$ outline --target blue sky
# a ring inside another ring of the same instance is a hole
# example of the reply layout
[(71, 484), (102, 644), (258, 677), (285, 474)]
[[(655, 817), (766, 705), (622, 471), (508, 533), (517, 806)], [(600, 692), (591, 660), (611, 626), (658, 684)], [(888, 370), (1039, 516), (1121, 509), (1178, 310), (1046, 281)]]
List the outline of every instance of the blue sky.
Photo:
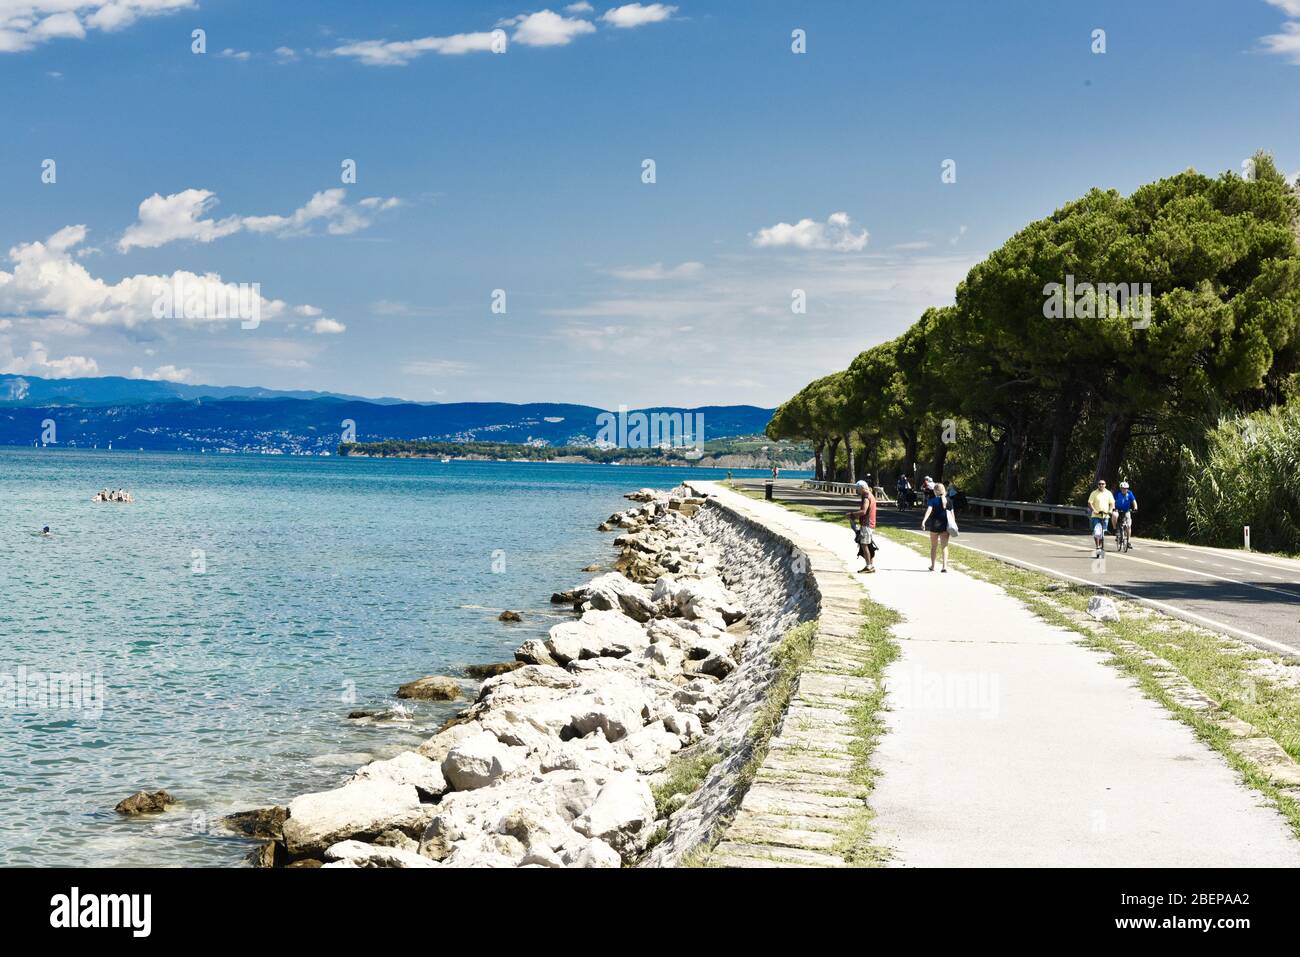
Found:
[[(1112, 2), (696, 2), (529, 7), (518, 3), (379, 0), (0, 0), (0, 371), (44, 376), (110, 374), (438, 400), (569, 401), (600, 405), (776, 404), (813, 377), (845, 366), (859, 350), (898, 334), (928, 306), (947, 303), (964, 272), (1017, 229), (1096, 185), (1124, 190), (1189, 167), (1217, 174), (1264, 147), (1291, 173), (1300, 169), (1300, 0), (1116, 0)], [(259, 285), (265, 304), (256, 329), (234, 319), (153, 316), (158, 283), (177, 274)], [(794, 29), (806, 30), (806, 53), (791, 52)], [(956, 183), (941, 182), (941, 163), (956, 161)], [(345, 159), (356, 161), (356, 183), (340, 181)], [(1106, 53), (1092, 53), (1093, 30), (1104, 29)], [(493, 290), (505, 290), (505, 314), (492, 312)], [(206, 53), (191, 52), (196, 29), (206, 31)], [(793, 290), (806, 294), (806, 313), (791, 311)], [(655, 183), (643, 183), (643, 160), (655, 161)], [(41, 181), (51, 158), (56, 181)]]

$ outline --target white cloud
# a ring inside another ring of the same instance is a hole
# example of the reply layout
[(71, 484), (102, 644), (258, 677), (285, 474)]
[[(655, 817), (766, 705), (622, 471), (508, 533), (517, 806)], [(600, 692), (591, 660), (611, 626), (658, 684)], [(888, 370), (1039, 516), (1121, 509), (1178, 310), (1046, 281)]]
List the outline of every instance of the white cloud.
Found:
[(1267, 2), (1283, 11), (1291, 19), (1282, 24), (1281, 32), (1262, 37), (1260, 42), (1265, 52), (1286, 57), (1293, 64), (1300, 65), (1300, 0), (1267, 0)]
[(31, 31), (33, 35), (43, 40), (58, 38), (84, 39), (85, 35), (85, 29), (77, 15), (71, 12), (63, 12), (54, 14), (38, 22)]
[(125, 28), (140, 18), (165, 14), (197, 7), (195, 0), (0, 0), (0, 53), (24, 52), (42, 43), (57, 39), (84, 39), (88, 28), (111, 32)]
[(193, 371), (188, 368), (180, 368), (169, 364), (157, 367), (152, 373), (145, 373), (140, 366), (133, 367), (129, 374), (128, 378), (156, 381), (165, 381), (179, 383), (185, 383), (193, 381)]
[(638, 3), (631, 3), (607, 10), (602, 16), (601, 20), (617, 28), (632, 28), (669, 19), (678, 7), (661, 3), (644, 4)]
[(343, 323), (330, 318), (323, 317), (316, 320), (311, 327), (311, 331), (316, 334), (340, 334), (346, 331), (346, 325)]
[(351, 206), (346, 203), (346, 191), (341, 187), (316, 193), (305, 205), (287, 216), (233, 216), (218, 220), (204, 217), (218, 204), (215, 195), (209, 190), (189, 189), (163, 197), (157, 193), (140, 203), (138, 221), (127, 228), (116, 247), (123, 253), (135, 247), (155, 248), (174, 241), (186, 240), (206, 243), (242, 231), (273, 234), (283, 237), (303, 235), (315, 221), (325, 221), (327, 232), (333, 235), (345, 235), (367, 228), (379, 213), (400, 206), (397, 198), (368, 197)]
[(411, 375), (431, 377), (458, 376), (463, 375), (470, 371), (470, 367), (463, 363), (450, 360), (417, 360), (404, 363), (401, 368), (404, 373)]
[[(219, 307), (209, 316), (206, 299), (210, 294), (223, 305), (231, 288), (217, 273), (196, 274), (181, 269), (169, 275), (136, 274), (112, 284), (92, 275), (75, 257), (75, 248), (85, 241), (86, 226), (76, 225), (61, 229), (44, 241), (18, 244), (7, 252), (13, 272), (0, 271), (0, 315), (36, 317), (43, 328), (63, 330), (88, 326), (120, 326), (128, 328), (160, 322), (192, 324), (217, 321), (234, 322), (227, 311)], [(167, 288), (183, 290), (187, 301), (182, 310), (186, 319), (167, 319), (154, 316), (154, 305)], [(286, 313), (287, 303), (259, 296), (260, 317), (264, 321), (274, 320)]]
[(269, 367), (299, 370), (311, 368), (310, 362), (301, 359), (293, 358), (287, 358), (279, 356), (272, 356), (261, 359), (260, 363)]
[[(539, 330), (547, 342), (540, 346), (529, 343), (529, 351), (566, 356), (565, 385), (611, 395), (604, 405), (698, 405), (746, 402), (762, 405), (782, 401), (813, 378), (844, 367), (861, 348), (898, 336), (928, 307), (951, 304), (956, 286), (980, 257), (973, 252), (957, 256), (942, 237), (943, 254), (908, 252), (812, 255), (796, 248), (740, 252), (705, 261), (707, 268), (697, 281), (687, 284), (645, 283), (631, 295), (600, 293), (543, 311), (543, 315), (564, 320)], [(807, 314), (791, 312), (791, 289), (807, 290)], [(643, 375), (632, 383), (626, 375), (627, 363), (610, 362), (610, 356), (633, 362)], [(497, 383), (497, 396), (513, 385)], [(845, 328), (854, 330), (846, 341)]]
[(641, 281), (653, 281), (671, 279), (686, 279), (698, 277), (704, 270), (703, 264), (691, 261), (682, 263), (675, 267), (665, 268), (661, 261), (645, 267), (627, 267), (611, 270), (610, 274), (616, 278)]
[(841, 252), (855, 252), (863, 250), (868, 243), (869, 235), (865, 229), (854, 233), (850, 217), (846, 213), (837, 212), (830, 215), (825, 224), (806, 218), (793, 225), (783, 222), (760, 230), (753, 240), (754, 245), (761, 248), (782, 247), (792, 247), (811, 250), (829, 250)]
[(27, 374), (56, 379), (98, 374), (98, 364), (93, 358), (71, 355), (60, 358), (51, 358), (45, 346), (40, 341), (31, 341), (28, 353), (22, 357), (14, 354), (9, 340), (0, 338), (0, 373), (22, 375)]
[(580, 18), (567, 18), (548, 9), (499, 21), (501, 26), (514, 26), (513, 41), (528, 46), (561, 46), (569, 44), (577, 36), (595, 32), (596, 28), (591, 22)]
[(349, 207), (346, 202), (346, 192), (342, 187), (318, 192), (303, 206), (288, 216), (242, 217), (243, 228), (253, 232), (277, 234), (282, 237), (304, 235), (310, 224), (319, 220), (325, 221), (327, 232), (332, 235), (344, 235), (353, 233), (370, 226), (379, 213), (398, 207), (402, 204), (397, 198), (368, 197)]
[(231, 217), (218, 221), (203, 218), (218, 202), (211, 190), (187, 189), (165, 197), (155, 194), (141, 202), (138, 209), (138, 221), (127, 228), (117, 245), (119, 250), (124, 252), (134, 247), (153, 248), (178, 240), (189, 240), (206, 243), (239, 231), (241, 227), (239, 217)]
[(1282, 32), (1265, 36), (1261, 40), (1266, 52), (1286, 57), (1294, 64), (1300, 65), (1300, 21), (1288, 21), (1282, 25)]
[[(464, 33), (447, 36), (431, 36), (404, 41), (374, 40), (355, 41), (334, 48), (323, 55), (352, 58), (371, 66), (404, 66), (423, 54), (458, 55), (474, 52), (492, 52), (497, 32), (504, 28), (513, 28), (512, 41), (526, 46), (541, 47), (569, 45), (576, 37), (595, 32), (597, 27), (590, 21), (579, 17), (568, 17), (547, 9), (498, 20), (496, 31)], [(657, 3), (644, 8), (638, 3), (615, 9), (610, 14), (636, 7), (636, 12), (620, 15), (622, 19), (641, 17), (640, 22), (610, 22), (620, 26), (633, 26), (667, 17), (676, 8)], [(566, 13), (577, 14), (593, 12), (592, 5), (586, 2), (570, 4), (564, 8)]]
[(219, 54), (221, 57), (239, 59), (237, 60), (246, 61), (250, 59), (252, 55), (250, 51), (238, 51), (228, 47)]
[(417, 57), (430, 52), (445, 55), (460, 55), (473, 52), (491, 52), (494, 37), (492, 32), (476, 32), (441, 37), (431, 36), (408, 41), (365, 40), (343, 45), (329, 51), (329, 55), (354, 58), (367, 65), (376, 66), (404, 66)]
[(288, 62), (295, 61), (299, 58), (297, 52), (292, 48), (282, 46), (275, 49), (274, 53), (280, 62)]

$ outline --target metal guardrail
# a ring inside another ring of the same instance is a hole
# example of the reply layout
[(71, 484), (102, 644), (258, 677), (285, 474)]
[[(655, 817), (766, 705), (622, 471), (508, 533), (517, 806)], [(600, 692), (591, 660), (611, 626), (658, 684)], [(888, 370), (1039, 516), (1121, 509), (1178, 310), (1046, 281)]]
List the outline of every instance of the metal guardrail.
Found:
[[(1060, 520), (1064, 518), (1066, 527), (1073, 527), (1076, 518), (1082, 519), (1086, 527), (1090, 512), (1088, 508), (1081, 506), (1062, 505), (981, 498), (967, 496), (967, 504), (971, 511), (982, 516), (999, 517), (1010, 520), (1015, 512), (1021, 522), (1027, 521), (1026, 516), (1033, 516), (1032, 521), (1042, 521), (1046, 518), (1053, 524), (1060, 524)], [(805, 480), (801, 483), (804, 488), (842, 494), (856, 494), (857, 488), (854, 484), (811, 480)], [(874, 491), (882, 502), (892, 505), (892, 500), (883, 498), (883, 488), (877, 487)]]
[(1073, 527), (1075, 518), (1082, 518), (1086, 526), (1091, 511), (1086, 507), (968, 497), (967, 502), (972, 509), (977, 509), (979, 514), (997, 518), (1000, 512), (1003, 518), (1010, 519), (1012, 511), (1018, 513), (1019, 521), (1024, 522), (1027, 514), (1035, 516), (1035, 520), (1040, 521), (1049, 516), (1052, 524), (1059, 524), (1059, 518), (1065, 518), (1067, 527)]
[[(803, 480), (801, 487), (803, 488), (856, 496), (857, 490), (856, 484), (811, 480)], [(884, 488), (875, 486), (873, 493), (878, 500), (889, 501), (884, 499)]]

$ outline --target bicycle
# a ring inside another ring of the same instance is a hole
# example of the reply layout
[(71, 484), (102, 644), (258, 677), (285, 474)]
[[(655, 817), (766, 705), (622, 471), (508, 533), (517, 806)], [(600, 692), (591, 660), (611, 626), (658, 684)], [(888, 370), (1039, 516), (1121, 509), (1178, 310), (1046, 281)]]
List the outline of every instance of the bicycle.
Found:
[(1130, 550), (1131, 546), (1131, 528), (1132, 520), (1130, 512), (1121, 513), (1116, 523), (1116, 548), (1117, 552), (1126, 552)]

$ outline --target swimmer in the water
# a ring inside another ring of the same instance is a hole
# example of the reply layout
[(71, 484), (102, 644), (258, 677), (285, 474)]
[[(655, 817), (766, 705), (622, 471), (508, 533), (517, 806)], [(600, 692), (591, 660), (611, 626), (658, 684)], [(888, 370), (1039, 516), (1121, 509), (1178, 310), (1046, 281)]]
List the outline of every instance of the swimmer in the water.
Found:
[(51, 535), (50, 528), (47, 524), (46, 526), (44, 526), (42, 531), (42, 535), (47, 536)]

